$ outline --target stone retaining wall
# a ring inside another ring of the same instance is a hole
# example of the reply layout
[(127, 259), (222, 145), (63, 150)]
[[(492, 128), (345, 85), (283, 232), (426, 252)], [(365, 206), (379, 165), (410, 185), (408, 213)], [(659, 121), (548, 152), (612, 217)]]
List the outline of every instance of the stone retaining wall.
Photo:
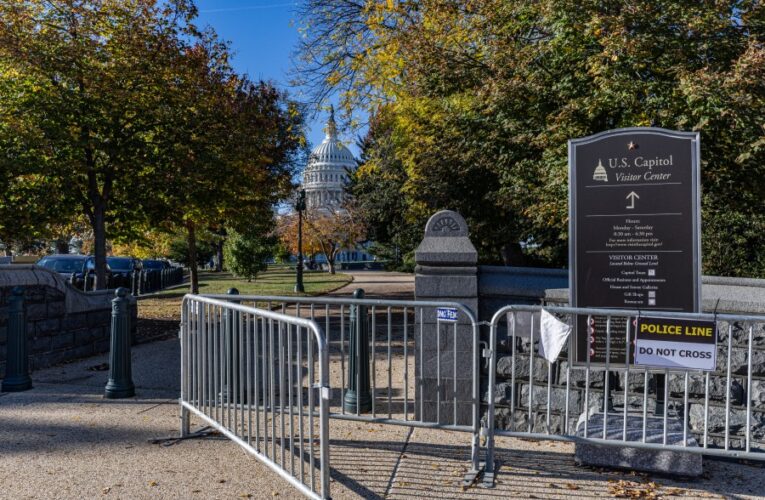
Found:
[[(564, 269), (541, 269), (486, 266), (474, 267), (475, 257), (465, 220), (455, 212), (441, 211), (430, 219), (425, 236), (416, 253), (417, 266), (415, 287), (417, 299), (461, 302), (476, 312), (479, 321), (488, 322), (499, 308), (509, 304), (549, 304), (562, 305), (568, 303), (568, 271)], [(504, 326), (498, 331), (496, 392), (492, 395), (496, 404), (495, 427), (527, 431), (531, 419), (531, 431), (547, 433), (547, 407), (548, 379), (551, 380), (550, 432), (574, 434), (577, 421), (586, 409), (602, 408), (605, 382), (603, 372), (590, 372), (589, 401), (585, 402), (585, 376), (582, 370), (568, 370), (570, 391), (566, 392), (567, 356), (565, 350), (551, 369), (546, 361), (537, 356), (537, 341), (532, 349), (528, 338), (516, 338), (515, 380), (512, 384), (513, 364), (507, 330)], [(752, 449), (765, 449), (765, 324), (754, 325), (752, 344), (752, 389), (747, 388), (749, 324), (732, 324), (730, 365), (731, 377), (730, 401), (726, 401), (728, 358), (728, 325), (720, 325), (717, 370), (709, 375), (709, 393), (708, 442), (710, 446), (723, 447), (727, 413), (730, 432), (730, 447), (742, 449), (747, 415), (747, 401), (751, 401)], [(716, 277), (702, 277), (703, 311), (765, 315), (765, 280)], [(702, 431), (705, 418), (704, 392), (706, 376), (689, 374), (689, 401), (687, 412), (683, 405), (685, 375), (670, 375), (667, 407), (670, 415), (688, 419), (689, 429), (703, 443)], [(613, 404), (620, 409), (627, 393), (628, 409), (642, 414), (643, 404), (644, 372), (633, 370), (627, 382), (623, 374), (612, 385)], [(656, 407), (656, 378), (649, 374), (647, 407), (650, 415)], [(427, 328), (418, 342), (427, 344), (435, 334), (435, 328)], [(481, 329), (482, 341), (489, 341), (489, 328), (483, 324)], [(434, 390), (434, 381), (426, 380), (423, 393)], [(483, 389), (484, 403), (488, 403), (487, 385), (484, 372)], [(448, 364), (448, 351), (441, 351), (442, 364)], [(568, 423), (564, 421), (568, 395)], [(533, 402), (529, 416), (529, 393)], [(516, 396), (511, 412), (511, 394)]]
[[(108, 351), (110, 346), (111, 300), (114, 296), (114, 290), (84, 293), (75, 289), (57, 274), (37, 266), (16, 265), (12, 266), (0, 266), (0, 375), (5, 373), (8, 312), (8, 299), (14, 286), (23, 286), (30, 356), (30, 368), (34, 370)], [(131, 306), (134, 334), (137, 317), (137, 308), (135, 302)]]
[[(765, 450), (765, 324), (732, 323), (719, 322), (717, 369), (709, 378), (708, 444), (715, 447), (724, 447), (728, 353), (728, 326), (732, 331), (730, 364), (731, 374), (730, 413), (730, 448), (745, 448), (744, 440), (747, 410), (747, 396), (751, 396), (752, 449)], [(560, 285), (566, 270), (523, 270), (516, 275), (513, 268), (481, 267), (479, 290), (492, 292), (479, 298), (481, 320), (488, 320), (499, 307), (511, 303), (565, 305), (568, 292), (566, 288), (545, 288), (546, 284)], [(528, 431), (529, 413), (528, 397), (531, 386), (529, 379), (530, 347), (528, 338), (516, 338), (515, 385), (515, 411), (511, 413), (511, 396), (512, 356), (507, 330), (504, 326), (499, 332), (495, 419), (497, 428)], [(724, 313), (761, 314), (765, 305), (765, 280), (739, 279), (704, 276), (702, 288), (704, 310)], [(533, 432), (546, 432), (548, 363), (537, 355), (538, 341), (535, 341), (532, 405)], [(566, 349), (552, 368), (551, 407), (551, 432), (562, 433), (565, 417), (566, 372), (568, 355)], [(689, 428), (699, 442), (703, 441), (705, 375), (689, 375), (689, 393), (688, 418)], [(569, 410), (569, 433), (585, 409), (584, 371), (571, 369), (570, 373)], [(669, 374), (668, 414), (684, 419), (684, 375)], [(644, 371), (631, 372), (629, 379), (629, 411), (643, 412)], [(605, 384), (602, 372), (591, 372), (589, 407), (601, 409)], [(616, 387), (612, 389), (613, 404), (621, 411), (625, 396), (625, 376), (620, 372)], [(748, 343), (749, 326), (752, 326), (752, 378), (751, 393), (747, 395)], [(648, 412), (652, 414), (656, 406), (656, 383), (653, 376), (649, 374)], [(503, 298), (501, 285), (507, 283), (507, 292)]]

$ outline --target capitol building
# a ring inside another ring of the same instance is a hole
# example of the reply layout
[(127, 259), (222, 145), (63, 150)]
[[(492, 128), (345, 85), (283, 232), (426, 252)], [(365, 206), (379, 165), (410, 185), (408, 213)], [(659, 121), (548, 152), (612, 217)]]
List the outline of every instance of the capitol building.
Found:
[(348, 171), (356, 168), (356, 162), (352, 152), (339, 141), (333, 111), (331, 111), (329, 119), (325, 129), (326, 136), (322, 143), (315, 148), (310, 155), (304, 174), (303, 187), (306, 193), (306, 202), (308, 211), (320, 209), (332, 210), (339, 208), (345, 195), (344, 188), (348, 181)]
[[(349, 181), (348, 172), (356, 168), (357, 164), (352, 152), (340, 142), (334, 115), (335, 110), (331, 109), (329, 118), (325, 128), (326, 135), (323, 141), (311, 152), (304, 172), (302, 188), (306, 191), (306, 208), (309, 213), (316, 211), (330, 213), (341, 210), (346, 210), (342, 206), (346, 196), (345, 187)], [(369, 260), (374, 258), (361, 249), (348, 249), (337, 255), (337, 262)], [(325, 261), (324, 256), (319, 256), (319, 261)]]

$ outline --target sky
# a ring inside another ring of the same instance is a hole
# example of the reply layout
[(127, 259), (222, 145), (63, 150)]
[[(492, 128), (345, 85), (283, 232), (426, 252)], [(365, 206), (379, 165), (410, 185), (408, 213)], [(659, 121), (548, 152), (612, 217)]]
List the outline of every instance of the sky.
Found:
[[(291, 2), (283, 0), (196, 0), (199, 13), (197, 23), (201, 26), (209, 25), (214, 28), (220, 37), (230, 42), (233, 55), (233, 65), (238, 72), (249, 75), (253, 80), (273, 81), (280, 89), (286, 89), (292, 97), (301, 100), (301, 89), (288, 86), (292, 67), (292, 57), (299, 38), (296, 10), (299, 1)], [(327, 114), (323, 113), (307, 119), (307, 137), (312, 149), (324, 139), (323, 129), (327, 119)], [(357, 157), (358, 149), (355, 145), (355, 136), (347, 135), (341, 138)]]

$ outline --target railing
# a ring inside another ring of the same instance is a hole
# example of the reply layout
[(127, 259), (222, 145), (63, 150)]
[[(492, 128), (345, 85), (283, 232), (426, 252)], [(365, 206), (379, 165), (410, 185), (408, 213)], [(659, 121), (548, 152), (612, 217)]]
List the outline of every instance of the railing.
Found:
[(186, 295), (182, 304), (181, 351), (181, 435), (188, 436), (190, 432), (190, 415), (194, 415), (238, 444), (310, 498), (330, 498), (329, 467), (329, 385), (328, 348), (324, 332), (314, 321), (202, 296)]
[[(124, 287), (129, 289), (132, 295), (137, 296), (159, 291), (171, 286), (183, 283), (184, 277), (184, 269), (178, 267), (167, 269), (147, 269), (130, 271), (128, 275), (124, 276), (108, 276), (106, 288), (111, 288)], [(70, 280), (71, 285), (84, 291), (96, 290), (96, 275), (94, 271), (89, 271), (79, 280), (73, 275)]]
[[(493, 464), (495, 435), (572, 441), (604, 445), (681, 451), (699, 454), (765, 460), (765, 413), (761, 410), (756, 420), (753, 416), (753, 382), (764, 383), (765, 377), (754, 380), (752, 367), (754, 330), (765, 326), (765, 317), (749, 315), (673, 313), (650, 311), (545, 307), (546, 311), (573, 325), (577, 316), (586, 316), (588, 326), (595, 317), (605, 318), (607, 347), (612, 345), (613, 325), (620, 319), (627, 329), (621, 333), (626, 354), (617, 364), (608, 353), (602, 363), (592, 363), (588, 346), (586, 363), (574, 366), (570, 355), (573, 351), (573, 337), (569, 340), (566, 358), (549, 364), (536, 354), (541, 307), (513, 305), (500, 309), (493, 317), (490, 330), (491, 360), (489, 374), (489, 434), (487, 463)], [(643, 317), (680, 319), (715, 322), (719, 333), (717, 369), (714, 373), (683, 369), (660, 369), (637, 366), (633, 363), (634, 349), (629, 327), (642, 313)], [(503, 347), (503, 366), (510, 370), (509, 393), (499, 398), (509, 415), (499, 430), (495, 428), (498, 348)], [(745, 362), (739, 359), (733, 371), (733, 351), (746, 353)], [(617, 394), (614, 387), (620, 380), (623, 390)], [(732, 387), (742, 388), (734, 399)]]
[[(459, 303), (384, 300), (353, 298), (212, 295), (211, 298), (254, 305), (295, 317), (308, 319), (322, 325), (330, 348), (330, 359), (341, 368), (330, 381), (332, 387), (341, 389), (331, 401), (330, 418), (415, 427), (437, 428), (471, 433), (471, 468), (465, 479), (465, 484), (472, 484), (481, 472), (480, 455), (480, 382), (481, 372), (480, 363), (481, 347), (477, 325), (473, 312)], [(437, 315), (439, 307), (456, 310), (456, 322), (441, 321)]]

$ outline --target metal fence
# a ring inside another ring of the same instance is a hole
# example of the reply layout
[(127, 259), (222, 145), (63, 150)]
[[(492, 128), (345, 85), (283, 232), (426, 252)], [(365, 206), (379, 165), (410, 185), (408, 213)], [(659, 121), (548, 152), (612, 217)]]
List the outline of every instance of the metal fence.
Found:
[[(711, 373), (697, 370), (655, 369), (632, 365), (630, 351), (635, 345), (627, 341), (623, 362), (614, 363), (608, 354), (602, 364), (591, 363), (588, 347), (587, 364), (575, 367), (569, 358), (573, 350), (573, 333), (559, 361), (548, 363), (537, 354), (541, 306), (512, 305), (500, 309), (492, 319), (490, 329), (491, 359), (488, 384), (488, 465), (494, 466), (494, 435), (581, 442), (602, 445), (671, 450), (708, 455), (765, 460), (765, 412), (761, 410), (753, 417), (753, 383), (764, 384), (765, 377), (755, 377), (752, 369), (754, 332), (763, 330), (765, 317), (749, 315), (672, 313), (648, 311), (547, 307), (543, 308), (571, 326), (578, 316), (587, 316), (588, 326), (595, 317), (605, 318), (607, 345), (611, 345), (613, 324), (620, 319), (627, 329), (625, 338), (629, 338), (632, 321), (641, 315), (656, 318), (678, 318), (716, 322), (718, 335), (717, 370)], [(503, 356), (501, 367), (508, 378), (500, 387), (497, 381), (498, 350)], [(503, 404), (501, 425), (496, 425), (497, 406)]]
[[(123, 275), (107, 275), (107, 281), (106, 288), (126, 287), (130, 290), (132, 295), (136, 296), (156, 292), (171, 286), (183, 283), (184, 277), (184, 269), (180, 267), (165, 269), (149, 269), (135, 270)], [(70, 283), (73, 287), (87, 291), (96, 291), (96, 273), (92, 270), (79, 277), (73, 275), (70, 279)]]
[[(477, 322), (469, 309), (458, 303), (312, 297), (210, 295), (216, 299), (244, 303), (317, 322), (326, 334), (332, 363), (340, 368), (330, 380), (334, 396), (331, 401), (330, 418), (415, 427), (443, 429), (471, 433), (471, 467), (464, 480), (466, 485), (474, 483), (482, 472), (480, 453), (481, 420), (480, 416), (481, 346)], [(456, 309), (458, 318), (455, 322), (441, 321), (436, 313), (439, 308)], [(365, 377), (368, 377), (369, 399), (367, 408), (364, 401)]]
[(329, 498), (329, 389), (328, 346), (322, 329), (314, 321), (206, 297), (187, 294), (182, 304), (181, 351), (181, 436), (188, 436), (190, 432), (190, 415), (194, 415), (241, 446), (310, 498)]

